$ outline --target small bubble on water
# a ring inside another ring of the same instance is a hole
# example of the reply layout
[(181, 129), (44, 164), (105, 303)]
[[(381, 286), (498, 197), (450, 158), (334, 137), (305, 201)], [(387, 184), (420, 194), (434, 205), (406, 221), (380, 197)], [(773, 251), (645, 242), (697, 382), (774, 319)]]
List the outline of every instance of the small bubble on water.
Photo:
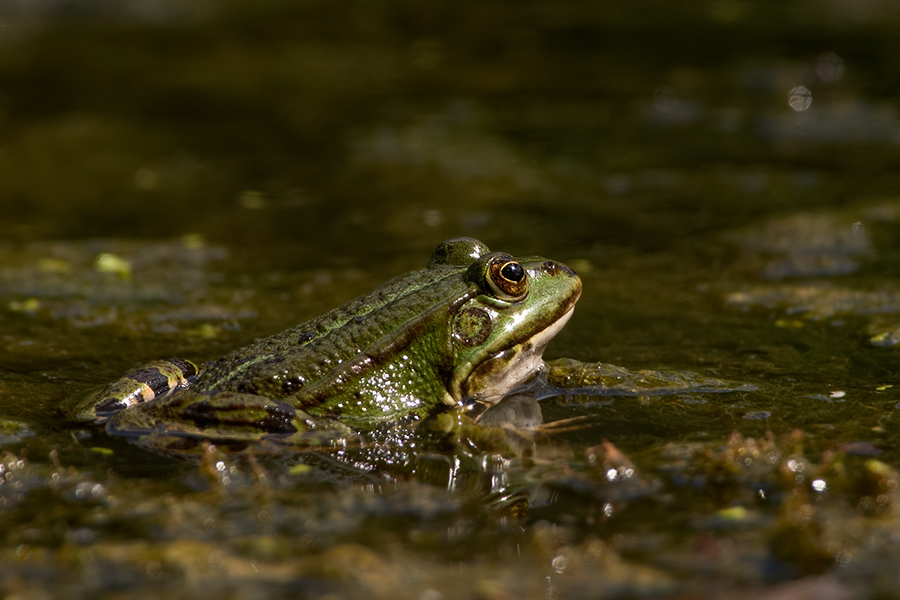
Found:
[(818, 57), (815, 62), (815, 71), (820, 80), (827, 83), (833, 83), (837, 81), (842, 77), (844, 70), (844, 63), (840, 56), (833, 52), (825, 52)]
[(656, 109), (661, 112), (670, 112), (678, 106), (679, 100), (675, 92), (672, 88), (664, 87), (655, 91), (653, 98), (653, 104)]
[(790, 90), (788, 102), (791, 108), (798, 112), (806, 111), (810, 106), (812, 101), (811, 92), (803, 86), (796, 86)]
[(553, 568), (555, 572), (559, 574), (564, 573), (568, 565), (569, 560), (567, 556), (563, 554), (559, 554), (552, 559), (551, 563)]

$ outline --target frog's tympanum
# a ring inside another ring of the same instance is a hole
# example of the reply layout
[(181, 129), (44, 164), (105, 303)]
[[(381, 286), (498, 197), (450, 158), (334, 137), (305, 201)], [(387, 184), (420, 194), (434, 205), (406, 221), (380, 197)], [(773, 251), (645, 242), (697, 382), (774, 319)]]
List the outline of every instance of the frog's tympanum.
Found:
[(503, 252), (490, 252), (484, 244), (471, 238), (453, 238), (437, 246), (426, 268), (403, 275), (327, 314), (240, 349), (200, 367), (182, 358), (156, 362), (133, 371), (109, 386), (81, 417), (105, 421), (109, 433), (130, 436), (159, 435), (241, 441), (270, 440), (291, 444), (318, 443), (382, 425), (417, 420), (442, 408), (495, 403), (514, 387), (532, 377), (541, 367), (544, 347), (568, 320), (581, 293), (581, 280), (568, 266), (539, 257), (515, 258)]

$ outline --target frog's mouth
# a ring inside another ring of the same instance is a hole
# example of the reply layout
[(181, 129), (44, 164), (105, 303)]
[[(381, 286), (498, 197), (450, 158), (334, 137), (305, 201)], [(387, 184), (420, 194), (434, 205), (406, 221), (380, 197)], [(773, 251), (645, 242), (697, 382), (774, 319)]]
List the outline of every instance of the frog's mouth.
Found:
[(472, 370), (462, 383), (460, 391), (463, 402), (474, 401), (489, 403), (494, 403), (500, 400), (511, 390), (531, 377), (540, 370), (543, 364), (543, 353), (548, 343), (565, 325), (571, 319), (577, 294), (563, 314), (549, 325), (522, 342), (493, 353), (477, 365)]

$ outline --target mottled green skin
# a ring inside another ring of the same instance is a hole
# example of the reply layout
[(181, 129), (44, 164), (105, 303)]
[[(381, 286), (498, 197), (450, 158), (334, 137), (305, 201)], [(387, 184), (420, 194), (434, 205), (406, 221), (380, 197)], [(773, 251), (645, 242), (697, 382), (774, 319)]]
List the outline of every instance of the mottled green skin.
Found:
[(472, 400), (495, 401), (530, 373), (515, 373), (514, 382), (503, 371), (516, 358), (536, 353), (538, 364), (543, 347), (531, 348), (536, 335), (550, 327), (550, 332), (538, 337), (543, 345), (556, 330), (554, 325), (568, 316), (581, 291), (580, 279), (566, 266), (536, 257), (518, 260), (527, 273), (528, 294), (512, 301), (499, 299), (487, 280), (490, 260), (514, 260), (506, 254), (488, 252), (486, 245), (468, 238), (456, 238), (439, 245), (426, 268), (403, 275), (329, 313), (235, 351), (202, 367), (201, 374), (189, 388), (118, 412), (107, 424), (109, 432), (122, 435), (160, 434), (248, 440), (275, 438), (291, 443), (319, 443), (385, 422), (421, 418), (439, 406), (456, 406)]

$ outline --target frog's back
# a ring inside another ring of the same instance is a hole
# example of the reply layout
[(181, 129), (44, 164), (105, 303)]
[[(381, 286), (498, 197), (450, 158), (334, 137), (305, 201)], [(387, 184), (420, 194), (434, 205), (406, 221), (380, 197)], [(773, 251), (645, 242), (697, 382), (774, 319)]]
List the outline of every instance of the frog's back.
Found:
[(363, 360), (388, 350), (384, 345), (392, 345), (391, 351), (401, 352), (407, 342), (423, 339), (425, 330), (444, 324), (453, 298), (464, 296), (469, 284), (463, 280), (464, 268), (443, 265), (412, 272), (388, 282), (367, 295), (361, 296), (330, 312), (275, 335), (265, 338), (205, 365), (203, 372), (193, 389), (201, 392), (224, 391), (246, 392), (276, 398), (293, 397), (324, 379), (333, 380), (340, 377), (340, 371), (360, 368)]

